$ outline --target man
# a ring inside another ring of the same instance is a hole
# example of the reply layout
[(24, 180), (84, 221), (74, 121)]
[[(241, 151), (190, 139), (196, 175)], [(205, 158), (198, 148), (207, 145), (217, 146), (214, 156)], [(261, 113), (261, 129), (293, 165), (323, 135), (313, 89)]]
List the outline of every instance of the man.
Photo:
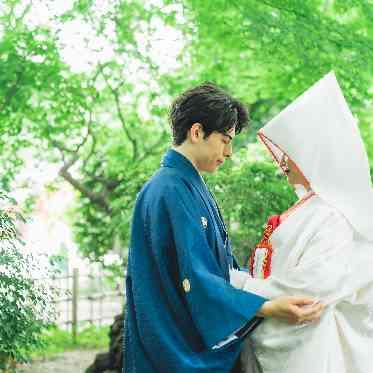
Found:
[(225, 225), (214, 200), (201, 176), (201, 172), (214, 172), (232, 153), (232, 139), (245, 127), (248, 120), (247, 112), (243, 105), (212, 84), (205, 84), (184, 92), (173, 104), (170, 115), (173, 137), (173, 148), (166, 153), (160, 169), (144, 186), (138, 196), (134, 213), (126, 283), (127, 295), (127, 310), (125, 326), (125, 373), (194, 373), (201, 372), (228, 373), (232, 371), (240, 350), (243, 337), (250, 332), (261, 317), (274, 317), (294, 323), (311, 321), (320, 318), (321, 305), (312, 306), (313, 299), (286, 297), (270, 301), (262, 297), (233, 288), (229, 282), (229, 268), (239, 268), (232, 254)]

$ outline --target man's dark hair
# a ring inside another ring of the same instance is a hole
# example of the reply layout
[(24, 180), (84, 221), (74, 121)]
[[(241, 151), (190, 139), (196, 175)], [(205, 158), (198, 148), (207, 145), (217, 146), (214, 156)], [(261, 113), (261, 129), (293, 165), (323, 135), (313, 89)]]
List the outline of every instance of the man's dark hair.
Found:
[(240, 102), (229, 95), (216, 85), (208, 82), (196, 87), (190, 89), (181, 94), (172, 104), (170, 114), (170, 120), (172, 128), (174, 145), (181, 145), (187, 137), (187, 133), (194, 123), (201, 123), (206, 139), (213, 131), (225, 133), (234, 127), (237, 135), (248, 124), (248, 112), (245, 106)]

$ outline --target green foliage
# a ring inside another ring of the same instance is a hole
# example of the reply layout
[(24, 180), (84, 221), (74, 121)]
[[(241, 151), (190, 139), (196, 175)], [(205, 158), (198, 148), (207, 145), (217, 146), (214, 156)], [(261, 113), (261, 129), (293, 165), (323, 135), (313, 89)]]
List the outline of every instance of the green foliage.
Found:
[[(14, 218), (9, 211), (5, 210), (1, 206), (0, 213), (0, 304), (0, 369), (6, 369), (13, 366), (16, 361), (24, 361), (29, 357), (30, 351), (41, 343), (40, 337), (42, 330), (54, 317), (54, 308), (52, 302), (53, 291), (45, 282), (35, 280), (31, 277), (36, 274), (46, 274), (38, 260), (30, 254), (22, 253), (22, 245), (18, 238)], [(6, 195), (0, 194), (1, 205), (13, 203)]]
[[(144, 180), (155, 168), (166, 145), (167, 134), (165, 117), (166, 113), (165, 93), (160, 97), (156, 79), (160, 76), (159, 69), (142, 45), (136, 34), (140, 32), (151, 36), (157, 26), (147, 24), (162, 16), (161, 8), (150, 6), (139, 1), (123, 2), (107, 2), (107, 9), (103, 9), (97, 1), (76, 1), (70, 10), (52, 20), (62, 27), (78, 20), (90, 26), (93, 31), (91, 37), (106, 38), (113, 46), (114, 56), (110, 61), (94, 63), (90, 72), (75, 73), (64, 63), (60, 54), (61, 45), (58, 32), (41, 26), (29, 26), (25, 20), (30, 10), (29, 6), (20, 1), (9, 0), (4, 2), (0, 16), (0, 108), (2, 108), (0, 122), (0, 157), (4, 170), (0, 178), (0, 185), (7, 190), (24, 161), (19, 150), (30, 147), (36, 159), (59, 163), (61, 167), (60, 178), (71, 184), (77, 191), (77, 204), (71, 216), (77, 241), (83, 253), (93, 260), (101, 260), (103, 255), (112, 249), (114, 244), (121, 249), (125, 248), (128, 237), (128, 225), (134, 198)], [(143, 78), (134, 80), (133, 76), (142, 73)], [(171, 18), (165, 15), (164, 24)], [(115, 31), (114, 36), (110, 32), (113, 26)]]
[[(128, 241), (133, 204), (140, 187), (158, 166), (162, 153), (170, 143), (167, 122), (167, 109), (172, 99), (183, 90), (204, 80), (216, 81), (250, 106), (252, 124), (251, 129), (237, 139), (237, 148), (255, 141), (256, 130), (311, 84), (330, 70), (334, 69), (360, 126), (371, 161), (373, 156), (372, 104), (373, 38), (373, 13), (369, 0), (184, 0), (164, 0), (160, 2), (133, 0), (108, 1), (104, 7), (99, 0), (77, 0), (64, 14), (53, 17), (56, 27), (30, 25), (25, 21), (31, 7), (19, 0), (3, 0), (0, 18), (0, 158), (3, 168), (0, 183), (6, 190), (23, 163), (20, 150), (30, 147), (36, 159), (59, 163), (61, 180), (67, 182), (77, 190), (77, 203), (71, 214), (76, 240), (82, 253), (93, 261), (101, 261), (104, 255), (114, 249), (125, 258)], [(94, 39), (105, 39), (112, 51), (109, 57), (98, 57), (84, 72), (76, 73), (62, 59), (59, 29), (70, 26), (79, 21), (91, 30), (90, 50), (94, 53), (101, 52)], [(159, 57), (167, 54), (153, 37), (162, 26), (169, 26), (181, 34), (181, 51), (174, 66), (168, 69)], [(244, 174), (238, 174), (229, 181), (235, 191), (238, 203), (244, 198), (252, 198), (243, 187), (246, 180)], [(252, 243), (245, 243), (245, 234), (254, 239), (253, 230), (240, 234), (232, 232), (236, 247), (249, 247)], [(259, 187), (267, 197), (269, 193), (264, 182)]]
[(271, 215), (279, 214), (287, 210), (296, 200), (294, 192), (276, 166), (268, 162), (261, 161), (255, 162), (241, 161), (237, 165), (227, 164), (224, 168), (214, 175), (208, 178), (208, 182), (218, 202), (227, 225), (233, 247), (233, 251), (240, 264), (246, 266), (248, 258), (252, 249), (259, 241), (263, 233), (263, 226)]
[[(71, 212), (75, 237), (79, 243), (81, 253), (93, 261), (100, 262), (106, 253), (113, 249), (119, 251), (123, 257), (124, 252), (123, 247), (128, 242), (130, 233), (130, 223), (132, 216), (132, 210), (136, 196), (142, 186), (159, 165), (160, 154), (152, 154), (140, 161), (133, 160), (124, 158), (119, 150), (112, 148), (117, 145), (108, 140), (108, 145), (112, 144), (111, 155), (106, 162), (96, 162), (94, 173), (107, 180), (106, 184), (99, 184), (96, 180), (87, 178), (83, 185), (89, 190), (101, 195), (107, 192), (107, 207), (96, 208), (91, 199), (85, 197), (79, 198), (73, 211)], [(117, 184), (112, 190), (110, 183)]]
[[(364, 112), (368, 110), (370, 122), (373, 115), (371, 103), (372, 95), (371, 89), (373, 76), (373, 21), (370, 1), (278, 0), (249, 0), (219, 1), (187, 0), (185, 4), (188, 21), (195, 24), (195, 30), (190, 49), (193, 61), (187, 74), (199, 80), (213, 80), (229, 88), (250, 105), (254, 127), (254, 131), (314, 82), (331, 70), (335, 71), (354, 113), (358, 116), (363, 126), (369, 126), (369, 121), (364, 121)], [(255, 135), (248, 134), (248, 141), (254, 140)]]
[(41, 359), (50, 358), (60, 353), (62, 353), (68, 350), (81, 349), (90, 349), (107, 348), (109, 344), (109, 327), (107, 326), (102, 327), (90, 326), (82, 330), (78, 335), (76, 341), (73, 340), (72, 332), (63, 330), (55, 326), (52, 326), (44, 329), (41, 338), (41, 346), (33, 350), (31, 356), (32, 359)]

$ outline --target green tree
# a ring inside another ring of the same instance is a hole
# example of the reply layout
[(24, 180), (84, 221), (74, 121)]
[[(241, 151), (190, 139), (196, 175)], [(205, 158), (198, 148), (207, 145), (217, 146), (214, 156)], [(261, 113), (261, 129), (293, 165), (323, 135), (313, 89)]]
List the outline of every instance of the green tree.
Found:
[[(98, 62), (86, 73), (75, 73), (64, 63), (60, 54), (58, 34), (40, 27), (31, 28), (23, 21), (30, 9), (20, 1), (6, 1), (2, 16), (2, 23), (6, 26), (2, 36), (3, 56), (1, 69), (4, 73), (2, 82), (5, 110), (2, 125), (2, 157), (12, 162), (2, 175), (2, 187), (9, 190), (10, 183), (23, 161), (19, 150), (30, 146), (36, 158), (60, 164), (60, 177), (74, 187), (77, 192), (78, 201), (73, 220), (77, 240), (83, 253), (93, 260), (98, 260), (118, 242), (123, 248), (128, 239), (128, 225), (132, 204), (141, 185), (159, 163), (159, 157), (167, 143), (166, 103), (169, 99), (167, 93), (159, 94), (160, 89), (156, 79), (161, 73), (146, 49), (140, 54), (141, 42), (137, 37), (139, 33), (151, 34), (157, 26), (151, 24), (155, 18), (160, 22), (160, 14), (170, 23), (173, 15), (162, 13), (159, 9), (152, 6), (146, 10), (141, 2), (113, 2), (104, 15), (99, 17), (94, 10), (94, 2), (76, 2), (71, 10), (58, 18), (61, 25), (77, 19), (91, 25), (97, 37), (107, 36), (113, 46), (114, 56), (110, 61)], [(138, 78), (134, 79), (132, 66), (136, 66)], [(16, 130), (12, 126), (16, 116), (18, 120)], [(18, 77), (17, 70), (28, 73)], [(114, 35), (107, 30), (114, 26)]]
[(237, 0), (231, 1), (221, 0), (213, 1), (190, 0), (183, 2), (188, 23), (193, 25), (193, 34), (188, 51), (192, 62), (180, 73), (196, 81), (205, 80), (215, 81), (233, 91), (251, 107), (252, 130), (241, 143), (254, 142), (256, 130), (309, 86), (331, 70), (335, 71), (354, 113), (359, 118), (367, 145), (372, 143), (367, 133), (372, 133), (372, 120), (373, 114), (371, 89), (373, 77), (372, 55), (373, 22), (372, 9), (369, 1), (279, 0)]
[(27, 254), (22, 251), (23, 247), (16, 228), (16, 219), (24, 220), (20, 214), (12, 212), (13, 201), (5, 195), (0, 193), (0, 201), (1, 205), (0, 212), (0, 321), (1, 325), (0, 334), (0, 370), (9, 371), (15, 367), (16, 362), (26, 361), (29, 357), (32, 350), (42, 344), (42, 331), (45, 326), (54, 321), (55, 311), (52, 301), (54, 293), (53, 288), (45, 281), (34, 280), (33, 275), (46, 276), (50, 273), (48, 269), (31, 254)]
[[(247, 103), (251, 110), (252, 127), (235, 141), (238, 149), (255, 140), (256, 129), (330, 69), (334, 69), (351, 106), (361, 123), (362, 132), (370, 155), (373, 149), (372, 104), (372, 11), (368, 1), (338, 0), (301, 0), (167, 1), (155, 6), (153, 2), (113, 0), (103, 10), (98, 1), (75, 1), (71, 9), (56, 18), (61, 28), (77, 21), (89, 26), (93, 36), (106, 39), (113, 51), (111, 58), (99, 59), (83, 72), (76, 73), (63, 61), (58, 31), (42, 26), (29, 26), (25, 20), (30, 8), (17, 0), (5, 0), (2, 8), (0, 42), (0, 100), (2, 104), (0, 157), (3, 161), (2, 186), (7, 188), (22, 163), (20, 149), (31, 146), (35, 158), (60, 164), (60, 179), (72, 185), (77, 192), (77, 206), (71, 214), (77, 241), (82, 252), (93, 260), (100, 260), (110, 249), (119, 248), (124, 255), (128, 243), (131, 214), (134, 200), (142, 184), (158, 166), (161, 154), (170, 142), (167, 120), (167, 109), (173, 97), (186, 88), (205, 80), (217, 82)], [(158, 49), (154, 37), (163, 25), (177, 30), (183, 39), (177, 67), (167, 70), (157, 58), (165, 51)], [(237, 207), (244, 192), (237, 188)], [(231, 179), (243, 186), (241, 178)], [(91, 50), (100, 49), (93, 44)]]

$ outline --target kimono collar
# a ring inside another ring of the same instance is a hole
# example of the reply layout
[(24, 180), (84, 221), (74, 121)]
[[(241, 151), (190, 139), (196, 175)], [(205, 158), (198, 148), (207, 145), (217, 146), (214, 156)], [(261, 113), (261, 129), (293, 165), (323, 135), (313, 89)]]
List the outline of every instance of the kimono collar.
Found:
[(217, 205), (207, 186), (199, 173), (192, 163), (183, 155), (173, 149), (169, 149), (166, 153), (161, 163), (161, 167), (167, 167), (176, 168), (182, 175), (185, 178), (195, 186), (199, 193), (211, 217), (218, 242), (217, 245), (217, 258), (223, 274), (226, 280), (229, 281), (229, 267), (233, 267), (233, 258), (226, 228)]
[(191, 181), (196, 183), (200, 185), (205, 185), (202, 178), (192, 163), (185, 156), (178, 152), (173, 149), (169, 149), (164, 156), (161, 163), (161, 167), (167, 167), (176, 168), (180, 170), (185, 177)]

